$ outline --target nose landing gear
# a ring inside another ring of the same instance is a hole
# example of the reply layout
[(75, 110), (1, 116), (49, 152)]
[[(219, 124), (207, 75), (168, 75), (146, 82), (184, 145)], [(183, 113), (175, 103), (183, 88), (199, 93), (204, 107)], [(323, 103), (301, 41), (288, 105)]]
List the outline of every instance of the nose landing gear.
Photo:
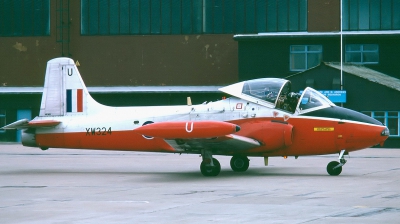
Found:
[(347, 161), (344, 159), (344, 155), (346, 151), (342, 149), (339, 155), (339, 162), (335, 161), (332, 161), (328, 164), (326, 169), (327, 169), (328, 174), (332, 175), (333, 176), (338, 176), (342, 171), (342, 166), (344, 166)]

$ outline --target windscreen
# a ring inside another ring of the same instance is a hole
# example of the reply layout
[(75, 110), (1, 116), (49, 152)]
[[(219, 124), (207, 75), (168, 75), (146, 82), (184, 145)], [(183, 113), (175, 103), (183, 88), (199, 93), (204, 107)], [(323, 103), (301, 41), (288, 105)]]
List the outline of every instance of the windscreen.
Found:
[(308, 110), (320, 107), (328, 107), (331, 105), (333, 105), (333, 103), (329, 101), (326, 97), (317, 91), (313, 89), (309, 88), (307, 88), (303, 94), (300, 100), (299, 107), (300, 111)]

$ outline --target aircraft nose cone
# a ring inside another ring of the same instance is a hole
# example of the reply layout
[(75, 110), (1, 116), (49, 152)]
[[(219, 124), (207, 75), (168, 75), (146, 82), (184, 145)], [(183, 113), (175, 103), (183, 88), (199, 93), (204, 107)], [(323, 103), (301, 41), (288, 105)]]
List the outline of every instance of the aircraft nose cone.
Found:
[(380, 136), (378, 139), (379, 143), (380, 146), (383, 147), (384, 143), (387, 139), (389, 137), (390, 133), (389, 129), (387, 127), (383, 127), (385, 128), (381, 131)]
[(389, 136), (390, 134), (390, 132), (388, 128), (386, 126), (385, 129), (381, 132), (381, 136)]

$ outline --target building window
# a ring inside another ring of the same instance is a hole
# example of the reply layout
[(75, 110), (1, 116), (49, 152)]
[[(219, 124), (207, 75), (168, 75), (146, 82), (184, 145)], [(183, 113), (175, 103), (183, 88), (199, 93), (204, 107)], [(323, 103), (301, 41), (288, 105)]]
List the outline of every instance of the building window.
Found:
[(376, 44), (347, 44), (345, 47), (345, 61), (347, 62), (359, 64), (378, 64), (379, 62), (379, 46)]
[(9, 0), (0, 0), (0, 36), (46, 36), (50, 35), (50, 0), (15, 0), (17, 1)]
[(400, 30), (400, 10), (398, 10), (400, 7), (400, 0), (343, 0), (343, 30), (347, 31), (370, 30)]
[[(4, 109), (0, 109), (0, 128), (5, 126), (6, 124), (6, 111)], [(5, 133), (5, 130), (4, 129), (0, 129), (0, 134), (3, 133)]]
[(316, 66), (319, 65), (322, 60), (322, 45), (293, 45), (291, 46), (290, 47), (290, 71), (303, 71), (305, 70)]
[(249, 33), (300, 31), (307, 31), (307, 0), (292, 0), (288, 1), (276, 0), (248, 0), (244, 1), (232, 0), (121, 0), (117, 1), (101, 0), (81, 0), (81, 35), (120, 35), (129, 34), (133, 35), (184, 34), (226, 34)]
[(399, 129), (400, 123), (399, 125), (400, 119), (399, 120), (400, 115), (400, 112), (394, 111), (369, 111), (367, 112), (362, 112), (365, 114), (372, 117), (377, 120), (381, 122), (386, 126), (387, 126), (390, 132), (390, 136), (395, 136), (399, 137), (400, 136)]

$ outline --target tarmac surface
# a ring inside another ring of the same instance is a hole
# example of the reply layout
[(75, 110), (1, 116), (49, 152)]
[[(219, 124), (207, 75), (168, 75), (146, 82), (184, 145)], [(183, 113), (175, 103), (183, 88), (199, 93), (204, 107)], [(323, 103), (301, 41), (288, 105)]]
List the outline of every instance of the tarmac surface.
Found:
[(44, 151), (34, 148), (28, 148), (15, 144), (2, 144), (0, 148), (0, 223), (193, 223), (353, 223), (400, 223), (400, 149), (368, 149), (351, 153), (340, 176), (329, 176), (326, 172), (326, 165), (333, 160), (337, 160), (338, 155), (316, 156), (283, 159), (282, 157), (270, 158), (268, 167), (264, 167), (263, 158), (250, 158), (250, 169), (242, 174), (231, 171), (229, 164), (230, 157), (216, 156), (222, 167), (220, 175), (216, 177), (203, 177), (199, 169), (201, 158), (197, 155), (133, 152), (62, 149), (51, 149)]

